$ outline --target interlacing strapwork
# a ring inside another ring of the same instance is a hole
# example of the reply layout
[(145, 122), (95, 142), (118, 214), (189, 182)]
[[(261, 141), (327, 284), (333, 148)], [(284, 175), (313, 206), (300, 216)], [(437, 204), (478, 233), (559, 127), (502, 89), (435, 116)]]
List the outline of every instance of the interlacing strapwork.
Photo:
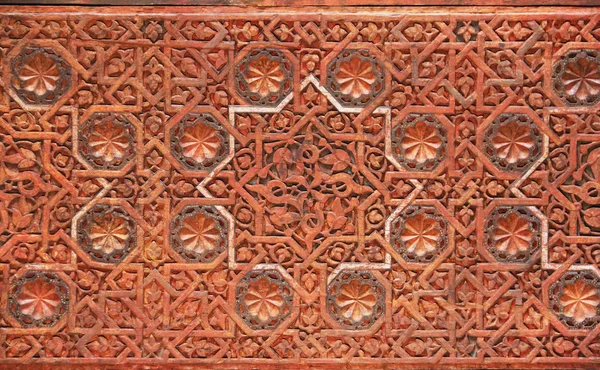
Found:
[(234, 10), (126, 15), (114, 13), (10, 14), (0, 20), (0, 364), (38, 362), (151, 363), (231, 364), (252, 358), (253, 364), (336, 364), (355, 361), (370, 364), (528, 365), (591, 364), (600, 360), (600, 11), (591, 8), (574, 11), (471, 13), (404, 13), (389, 8), (376, 14), (297, 11), (240, 13)]

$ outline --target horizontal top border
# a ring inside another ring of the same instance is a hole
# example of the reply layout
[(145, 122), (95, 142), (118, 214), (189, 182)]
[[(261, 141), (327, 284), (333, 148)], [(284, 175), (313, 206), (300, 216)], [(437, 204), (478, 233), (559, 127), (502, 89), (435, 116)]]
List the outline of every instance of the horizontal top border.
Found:
[(378, 8), (388, 6), (458, 6), (462, 7), (469, 6), (512, 6), (516, 7), (547, 6), (574, 6), (581, 7), (600, 6), (600, 0), (0, 0), (0, 5), (17, 5), (21, 6), (34, 5), (50, 6), (65, 5), (90, 6), (202, 6), (237, 7), (276, 7), (283, 8), (308, 6), (329, 7), (365, 6)]
[[(168, 17), (204, 15), (208, 16), (243, 17), (250, 19), (276, 15), (311, 15), (334, 16), (341, 19), (345, 16), (353, 17), (368, 16), (394, 17), (401, 16), (419, 16), (428, 17), (444, 15), (448, 16), (469, 15), (483, 16), (509, 14), (522, 14), (526, 16), (579, 16), (583, 15), (600, 18), (600, 0), (590, 0), (595, 2), (594, 6), (537, 6), (533, 7), (493, 6), (455, 6), (447, 4), (457, 1), (472, 1), (470, 0), (444, 0), (446, 5), (433, 7), (414, 5), (422, 0), (394, 0), (398, 2), (411, 1), (413, 6), (379, 6), (375, 7), (359, 6), (341, 6), (317, 7), (309, 5), (305, 6), (284, 7), (270, 6), (166, 6), (162, 5), (152, 6), (145, 6), (135, 5), (127, 6), (55, 5), (23, 5), (17, 6), (4, 3), (0, 0), (0, 17), (26, 14), (36, 17), (48, 17), (80, 15), (109, 15), (117, 17), (148, 16), (159, 16)], [(147, 0), (126, 0), (134, 3)], [(313, 2), (320, 0), (296, 0)], [(565, 3), (575, 0), (561, 0)], [(192, 0), (172, 0), (176, 1), (194, 1)], [(275, 0), (255, 0), (259, 1), (277, 1)], [(339, 1), (354, 1), (352, 0), (335, 0)], [(489, 1), (487, 0), (471, 0), (475, 1)], [(89, 1), (102, 1), (100, 0), (85, 0)], [(526, 2), (531, 0), (519, 0)], [(389, 0), (378, 0), (384, 2)]]

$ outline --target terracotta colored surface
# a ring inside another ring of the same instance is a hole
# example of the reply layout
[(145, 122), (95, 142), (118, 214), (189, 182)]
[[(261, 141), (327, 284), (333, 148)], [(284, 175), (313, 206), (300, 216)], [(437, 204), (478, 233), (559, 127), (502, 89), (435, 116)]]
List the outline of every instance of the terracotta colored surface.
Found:
[(336, 9), (0, 7), (0, 334), (0, 368), (24, 368), (118, 365), (239, 369), (460, 367), (477, 368), (599, 368), (600, 356), (600, 8), (340, 8)]

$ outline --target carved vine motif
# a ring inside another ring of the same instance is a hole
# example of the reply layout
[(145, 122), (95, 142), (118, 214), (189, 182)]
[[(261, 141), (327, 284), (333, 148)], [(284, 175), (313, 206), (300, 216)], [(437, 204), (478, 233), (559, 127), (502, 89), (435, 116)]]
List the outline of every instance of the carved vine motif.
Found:
[(433, 11), (298, 9), (240, 11), (230, 7), (195, 10), (84, 10), (4, 9), (0, 25), (0, 366), (86, 363), (95, 366), (317, 367), (362, 366), (369, 367), (523, 367), (590, 366), (600, 360), (600, 76), (600, 25), (595, 8), (483, 12), (464, 9)]

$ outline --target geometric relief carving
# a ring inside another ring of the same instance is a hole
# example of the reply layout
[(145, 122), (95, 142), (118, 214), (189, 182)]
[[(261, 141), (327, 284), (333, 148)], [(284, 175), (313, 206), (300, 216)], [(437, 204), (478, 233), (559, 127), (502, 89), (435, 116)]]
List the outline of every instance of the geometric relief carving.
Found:
[(595, 7), (498, 9), (493, 12), (478, 8), (419, 9), (379, 8), (373, 13), (358, 8), (282, 9), (243, 7), (104, 9), (100, 12), (84, 8), (10, 8), (3, 9), (0, 37), (0, 366), (68, 366), (76, 362), (96, 366), (335, 368), (353, 362), (369, 368), (472, 367), (554, 368), (560, 366), (588, 367), (600, 362), (600, 20)]
[(11, 313), (24, 327), (32, 327), (53, 326), (67, 312), (69, 287), (56, 275), (52, 273), (39, 271), (31, 271), (13, 282), (10, 297), (9, 295), (8, 306)]
[(12, 74), (12, 86), (23, 101), (32, 104), (50, 104), (54, 103), (69, 89), (71, 81), (71, 68), (55, 51), (49, 48), (37, 48), (27, 47), (22, 49), (21, 53), (12, 60), (11, 70)]

